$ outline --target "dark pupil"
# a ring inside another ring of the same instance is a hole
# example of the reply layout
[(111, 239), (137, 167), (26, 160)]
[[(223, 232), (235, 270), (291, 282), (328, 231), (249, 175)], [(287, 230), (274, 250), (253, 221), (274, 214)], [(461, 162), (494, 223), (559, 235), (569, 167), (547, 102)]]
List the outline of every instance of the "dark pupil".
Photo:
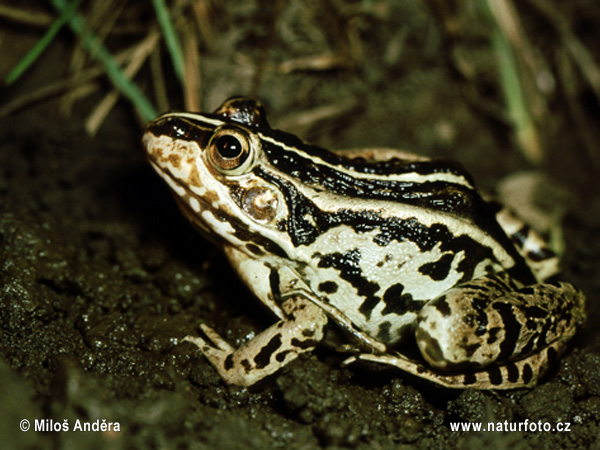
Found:
[(226, 136), (222, 136), (217, 139), (216, 146), (219, 153), (223, 158), (234, 158), (239, 156), (242, 152), (242, 145), (238, 139), (232, 136)]

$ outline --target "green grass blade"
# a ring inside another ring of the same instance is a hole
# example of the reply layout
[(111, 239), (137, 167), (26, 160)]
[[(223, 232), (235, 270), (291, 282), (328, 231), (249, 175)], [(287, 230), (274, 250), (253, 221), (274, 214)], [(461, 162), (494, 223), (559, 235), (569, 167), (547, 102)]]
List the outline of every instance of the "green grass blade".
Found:
[(166, 5), (164, 0), (152, 0), (157, 16), (158, 21), (165, 39), (165, 42), (169, 51), (174, 69), (177, 76), (182, 84), (184, 83), (184, 62), (183, 53)]
[[(501, 83), (506, 105), (514, 126), (516, 135), (519, 143), (527, 150), (535, 136), (535, 129), (523, 90), (518, 67), (512, 49), (506, 39), (498, 30), (494, 30), (492, 34), (492, 46), (497, 57)], [(536, 160), (539, 158), (527, 153), (530, 159)]]
[(531, 113), (522, 78), (522, 70), (519, 66), (516, 53), (510, 38), (497, 19), (494, 8), (501, 6), (499, 0), (487, 0), (478, 4), (490, 22), (493, 28), (491, 32), (491, 44), (497, 60), (501, 86), (507, 110), (512, 122), (515, 137), (524, 155), (535, 164), (539, 164), (544, 157), (534, 119)]
[[(134, 104), (144, 120), (148, 121), (157, 116), (158, 114), (154, 107), (140, 89), (126, 76), (123, 73), (113, 57), (96, 36), (87, 29), (85, 21), (79, 14), (74, 14), (68, 22), (70, 27), (81, 39), (84, 47), (94, 59), (98, 60), (103, 66), (109, 78), (117, 90)], [(65, 0), (51, 0), (53, 7), (62, 13), (66, 7)]]
[(66, 22), (72, 17), (82, 0), (74, 0), (66, 6), (57, 20), (52, 25), (45, 34), (19, 62), (10, 72), (5, 79), (5, 84), (10, 85), (15, 81), (36, 61)]

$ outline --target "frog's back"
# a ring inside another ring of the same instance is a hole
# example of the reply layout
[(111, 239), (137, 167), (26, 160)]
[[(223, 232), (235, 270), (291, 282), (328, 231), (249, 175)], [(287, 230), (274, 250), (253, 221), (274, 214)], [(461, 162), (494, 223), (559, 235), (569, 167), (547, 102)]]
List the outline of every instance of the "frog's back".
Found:
[[(408, 157), (377, 161), (370, 161), (363, 158), (348, 158), (304, 143), (294, 136), (270, 130), (259, 133), (263, 152), (268, 161), (255, 169), (255, 174), (276, 187), (284, 194), (289, 216), (278, 227), (286, 230), (295, 246), (311, 246), (326, 234), (341, 226), (352, 228), (358, 240), (360, 233), (373, 232), (373, 241), (382, 248), (394, 241), (398, 242), (411, 241), (416, 245), (415, 251), (406, 257), (422, 255), (437, 246), (455, 254), (462, 252), (470, 256), (474, 266), (486, 258), (512, 271), (525, 283), (531, 281), (532, 275), (510, 239), (496, 220), (496, 212), (475, 190), (471, 176), (458, 163), (448, 160), (432, 160)], [(467, 277), (472, 274), (467, 270), (463, 276)]]

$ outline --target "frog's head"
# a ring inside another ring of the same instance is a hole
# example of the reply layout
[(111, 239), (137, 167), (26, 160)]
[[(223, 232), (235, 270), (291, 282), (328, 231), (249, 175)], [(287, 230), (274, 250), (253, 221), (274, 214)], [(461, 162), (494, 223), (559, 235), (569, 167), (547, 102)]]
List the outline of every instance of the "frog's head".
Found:
[(212, 114), (202, 114), (175, 112), (164, 114), (147, 124), (143, 140), (151, 165), (167, 183), (185, 216), (206, 235), (214, 241), (232, 245), (241, 250), (257, 253), (266, 250), (279, 249), (280, 240), (286, 239), (287, 234), (281, 230), (281, 224), (287, 220), (288, 210), (280, 188), (260, 174), (261, 170), (270, 165), (263, 149), (260, 130), (269, 130), (263, 107), (257, 101), (240, 98), (231, 98)]

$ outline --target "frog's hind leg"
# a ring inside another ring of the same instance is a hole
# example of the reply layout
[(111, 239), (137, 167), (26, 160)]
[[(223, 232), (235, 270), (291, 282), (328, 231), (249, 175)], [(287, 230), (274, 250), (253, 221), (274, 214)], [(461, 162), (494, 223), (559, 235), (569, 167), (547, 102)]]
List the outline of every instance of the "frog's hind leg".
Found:
[[(517, 378), (527, 378), (528, 367), (534, 372), (543, 372), (549, 360), (562, 351), (585, 319), (585, 298), (582, 293), (568, 283), (539, 284), (517, 289), (499, 276), (475, 279), (456, 286), (437, 298), (427, 303), (420, 311), (415, 332), (417, 343), (423, 357), (429, 365), (439, 371), (462, 372), (467, 373), (494, 366), (506, 365), (506, 382), (516, 377), (514, 366), (519, 369)], [(532, 374), (533, 379), (540, 374)]]
[(399, 355), (363, 354), (350, 358), (347, 362), (362, 360), (378, 362), (394, 366), (420, 377), (448, 387), (471, 387), (483, 389), (506, 389), (529, 386), (535, 383), (551, 362), (563, 352), (568, 341), (582, 324), (585, 318), (584, 308), (585, 300), (584, 295), (568, 283), (538, 284), (518, 289), (502, 275), (478, 278), (458, 285), (426, 304), (419, 313), (415, 333), (417, 344), (427, 365), (419, 363)]
[(496, 214), (496, 219), (504, 231), (511, 239), (521, 256), (526, 260), (528, 265), (532, 270), (537, 281), (544, 281), (555, 275), (559, 272), (559, 258), (550, 247), (547, 241), (542, 238), (538, 233), (516, 216), (516, 215), (506, 208), (501, 208)]
[(545, 368), (552, 364), (560, 352), (561, 342), (556, 342), (529, 358), (507, 363), (503, 365), (496, 365), (486, 368), (454, 373), (446, 373), (433, 370), (425, 365), (401, 355), (359, 354), (346, 359), (343, 364), (347, 365), (359, 361), (365, 361), (392, 366), (417, 377), (451, 389), (489, 389), (502, 390), (529, 387), (536, 385), (543, 372), (540, 368)]

